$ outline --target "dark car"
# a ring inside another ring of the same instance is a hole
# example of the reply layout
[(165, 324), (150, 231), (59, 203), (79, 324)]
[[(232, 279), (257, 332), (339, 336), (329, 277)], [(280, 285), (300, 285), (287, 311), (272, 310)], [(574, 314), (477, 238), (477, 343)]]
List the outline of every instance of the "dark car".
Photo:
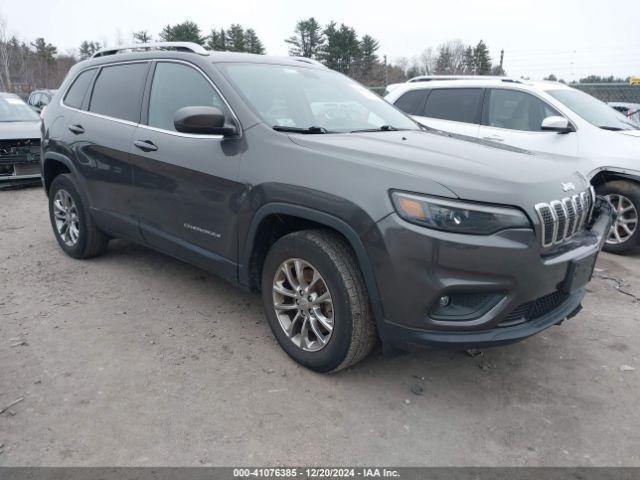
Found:
[(45, 89), (43, 90), (36, 90), (31, 93), (28, 98), (27, 103), (35, 110), (39, 113), (46, 107), (47, 107), (53, 98), (57, 90)]
[(26, 103), (15, 94), (7, 93), (0, 93), (0, 189), (9, 186), (13, 187), (25, 184), (40, 184), (40, 118)]
[(194, 44), (165, 43), (105, 50), (74, 66), (45, 114), (43, 128), (43, 171), (54, 234), (63, 251), (77, 259), (102, 254), (113, 236), (132, 240), (219, 274), (232, 283), (262, 294), (267, 318), (280, 346), (300, 364), (323, 373), (345, 368), (364, 358), (380, 338), (384, 347), (468, 348), (501, 345), (521, 340), (576, 314), (611, 222), (611, 206), (595, 196), (586, 179), (561, 158), (541, 155), (532, 163), (526, 151), (428, 130), (359, 84), (309, 59), (207, 51)]

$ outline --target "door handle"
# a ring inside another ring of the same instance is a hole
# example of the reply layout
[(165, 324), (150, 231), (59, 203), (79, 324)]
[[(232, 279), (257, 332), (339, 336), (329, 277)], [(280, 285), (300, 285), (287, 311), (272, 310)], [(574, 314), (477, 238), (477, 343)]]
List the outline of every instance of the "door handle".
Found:
[(79, 124), (75, 124), (77, 125), (72, 125), (68, 126), (68, 129), (75, 134), (81, 134), (85, 132), (85, 129)]
[(158, 150), (158, 147), (152, 142), (148, 140), (136, 140), (134, 143), (135, 146), (140, 149), (146, 152), (154, 151)]
[(502, 142), (506, 139), (505, 138), (497, 135), (488, 135), (490, 136), (482, 137), (483, 140), (495, 141), (498, 142)]

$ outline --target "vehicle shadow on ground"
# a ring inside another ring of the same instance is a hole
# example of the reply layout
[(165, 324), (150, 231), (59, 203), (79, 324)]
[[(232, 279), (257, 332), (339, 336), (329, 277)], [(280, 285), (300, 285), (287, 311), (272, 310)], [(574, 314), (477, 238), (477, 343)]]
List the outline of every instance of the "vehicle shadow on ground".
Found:
[[(444, 392), (454, 390), (467, 393), (470, 388), (477, 394), (490, 393), (496, 385), (526, 380), (531, 368), (541, 371), (540, 356), (547, 356), (551, 348), (549, 338), (555, 334), (549, 332), (514, 345), (475, 352), (438, 350), (434, 351), (401, 352), (383, 356), (380, 346), (364, 361), (347, 370), (331, 375), (329, 382), (370, 382), (371, 376), (385, 379), (395, 385), (402, 384), (408, 399), (425, 395), (429, 390), (446, 386)], [(94, 260), (97, 264), (118, 262), (120, 268), (149, 272), (156, 278), (180, 287), (181, 292), (189, 292), (197, 299), (203, 299), (208, 311), (220, 311), (233, 313), (237, 318), (221, 318), (218, 323), (222, 323), (219, 341), (228, 343), (239, 336), (251, 335), (264, 347), (271, 350), (270, 359), (274, 370), (300, 368), (282, 352), (272, 335), (263, 312), (260, 295), (246, 292), (214, 275), (148, 248), (120, 240), (113, 240), (106, 255)], [(306, 371), (305, 375), (323, 376)], [(196, 308), (204, 308), (202, 303)]]

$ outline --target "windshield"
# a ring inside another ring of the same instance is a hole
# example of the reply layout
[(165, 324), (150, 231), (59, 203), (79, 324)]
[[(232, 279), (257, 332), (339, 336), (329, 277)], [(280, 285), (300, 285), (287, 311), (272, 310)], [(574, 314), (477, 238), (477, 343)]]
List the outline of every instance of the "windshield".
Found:
[(302, 133), (341, 133), (368, 130), (376, 131), (409, 129), (418, 130), (419, 126), (409, 118), (374, 93), (361, 85), (334, 71), (265, 64), (227, 64), (222, 66), (234, 85), (267, 124), (282, 131), (298, 131)]
[(549, 94), (564, 104), (573, 111), (587, 121), (596, 126), (604, 129), (613, 130), (635, 130), (640, 129), (640, 127), (612, 107), (581, 91), (573, 89), (549, 90)]
[(6, 96), (0, 96), (0, 122), (24, 122), (39, 121), (39, 116), (25, 103), (19, 97)]

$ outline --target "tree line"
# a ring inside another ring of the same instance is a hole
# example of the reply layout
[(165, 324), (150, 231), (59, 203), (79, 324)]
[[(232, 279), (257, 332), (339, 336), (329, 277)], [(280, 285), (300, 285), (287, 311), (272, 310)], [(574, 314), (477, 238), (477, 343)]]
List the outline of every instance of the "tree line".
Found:
[[(459, 40), (451, 40), (443, 43), (435, 48), (429, 47), (416, 56), (400, 58), (391, 63), (379, 55), (379, 41), (369, 34), (359, 34), (354, 27), (333, 21), (323, 25), (313, 17), (297, 21), (291, 35), (283, 39), (289, 50), (289, 55), (312, 58), (367, 85), (379, 87), (390, 83), (401, 82), (418, 75), (447, 75), (456, 74), (479, 75), (504, 75), (504, 51), (500, 51), (500, 58), (495, 61), (491, 57), (488, 47), (482, 39), (476, 45), (468, 45)], [(56, 47), (41, 37), (31, 42), (24, 41), (15, 36), (9, 36), (6, 22), (0, 16), (0, 91), (12, 90), (23, 94), (34, 88), (57, 88), (72, 65), (88, 57), (108, 45), (94, 40), (84, 40), (74, 52), (60, 53)], [(166, 25), (155, 37), (146, 30), (140, 30), (132, 33), (132, 43), (147, 43), (153, 41), (175, 41), (194, 42), (210, 50), (266, 54), (263, 43), (254, 29), (240, 24), (232, 24), (227, 28), (213, 28), (204, 32), (197, 23), (188, 20), (180, 23)], [(579, 83), (623, 81), (623, 79), (590, 75), (579, 80)], [(117, 44), (125, 43), (119, 35)], [(546, 79), (557, 80), (554, 74)]]
[(488, 47), (482, 39), (475, 45), (468, 45), (459, 40), (451, 40), (441, 44), (435, 49), (431, 47), (423, 50), (421, 54), (410, 58), (402, 57), (397, 62), (409, 78), (421, 75), (506, 75), (503, 67), (504, 53), (502, 49), (498, 64), (493, 64)]

